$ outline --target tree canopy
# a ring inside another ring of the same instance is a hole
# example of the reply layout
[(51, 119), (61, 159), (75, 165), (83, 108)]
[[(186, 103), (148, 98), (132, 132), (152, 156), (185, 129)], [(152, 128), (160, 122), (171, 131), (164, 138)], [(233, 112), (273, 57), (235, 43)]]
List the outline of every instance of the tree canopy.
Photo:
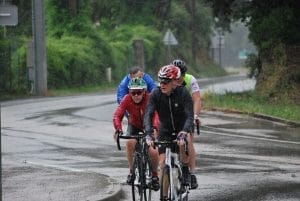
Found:
[[(180, 58), (188, 62), (190, 73), (199, 74), (204, 69), (210, 70), (213, 65), (208, 55), (208, 50), (210, 43), (211, 28), (213, 21), (210, 7), (205, 4), (203, 0), (199, 1), (193, 0), (126, 0), (122, 1), (116, 0), (44, 0), (46, 24), (46, 45), (48, 72), (48, 88), (73, 87), (87, 85), (98, 85), (106, 82), (105, 72), (107, 67), (111, 67), (114, 82), (118, 82), (127, 72), (128, 68), (132, 65), (132, 42), (136, 39), (143, 39), (144, 43), (146, 71), (154, 75), (160, 66), (170, 62), (166, 45), (162, 41), (164, 33), (170, 28), (179, 42), (178, 46), (172, 47), (172, 59)], [(0, 47), (10, 54), (9, 60), (0, 60), (1, 68), (1, 91), (27, 91), (30, 84), (28, 78), (28, 70), (26, 66), (26, 54), (28, 42), (32, 41), (32, 18), (31, 1), (11, 0), (10, 3), (18, 6), (20, 20), (17, 27), (6, 27), (7, 37), (3, 37), (3, 29), (0, 30), (0, 43), (5, 45)]]
[(242, 20), (248, 26), (250, 33), (249, 38), (255, 45), (258, 50), (258, 55), (249, 57), (257, 61), (247, 62), (253, 64), (252, 69), (257, 78), (256, 90), (264, 95), (275, 99), (282, 96), (286, 97), (290, 97), (299, 103), (300, 97), (299, 86), (300, 88), (300, 72), (299, 67), (300, 47), (300, 11), (300, 3), (296, 0), (278, 0), (274, 1), (264, 0), (242, 0), (206, 0), (212, 7), (215, 18), (216, 26), (229, 31), (231, 22), (238, 20)]

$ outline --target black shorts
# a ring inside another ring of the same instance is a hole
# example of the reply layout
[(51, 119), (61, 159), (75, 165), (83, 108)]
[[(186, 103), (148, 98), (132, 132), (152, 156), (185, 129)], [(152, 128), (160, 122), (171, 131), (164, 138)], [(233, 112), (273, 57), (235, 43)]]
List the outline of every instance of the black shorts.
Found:
[[(176, 139), (177, 137), (177, 135), (159, 135), (158, 140), (161, 141), (170, 141), (170, 142)], [(179, 153), (179, 147), (175, 144), (171, 146), (171, 152), (178, 153)], [(162, 145), (160, 145), (159, 148), (159, 154), (161, 154), (165, 153), (166, 149), (166, 146)]]
[(137, 135), (140, 133), (138, 132), (142, 132), (144, 131), (132, 125), (128, 124), (127, 131), (126, 130), (128, 136), (129, 135)]

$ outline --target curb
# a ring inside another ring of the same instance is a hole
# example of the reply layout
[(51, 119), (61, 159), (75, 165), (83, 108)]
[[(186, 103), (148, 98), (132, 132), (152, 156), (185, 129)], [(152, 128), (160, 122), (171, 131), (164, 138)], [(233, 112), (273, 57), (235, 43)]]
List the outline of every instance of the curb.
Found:
[(105, 195), (101, 195), (101, 197), (99, 200), (99, 196), (97, 199), (93, 199), (91, 198), (87, 200), (91, 201), (93, 200), (98, 201), (113, 201), (120, 200), (120, 199), (123, 195), (123, 191), (121, 187), (121, 184), (120, 183), (116, 183), (112, 182), (111, 185), (111, 189), (109, 189), (109, 190)]
[(123, 192), (121, 186), (121, 184), (117, 183), (112, 183), (113, 186), (109, 193), (112, 193), (100, 199), (99, 201), (114, 201), (119, 200), (122, 196)]

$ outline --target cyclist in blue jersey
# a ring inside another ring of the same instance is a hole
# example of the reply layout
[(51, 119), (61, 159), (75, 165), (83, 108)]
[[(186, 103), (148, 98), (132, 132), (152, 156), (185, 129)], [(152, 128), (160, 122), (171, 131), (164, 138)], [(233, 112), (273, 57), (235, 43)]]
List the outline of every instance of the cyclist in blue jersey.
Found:
[(129, 74), (124, 77), (120, 83), (117, 89), (117, 102), (119, 105), (121, 101), (125, 95), (129, 93), (128, 85), (131, 79), (137, 77), (142, 78), (146, 83), (147, 87), (147, 91), (150, 93), (156, 86), (156, 84), (149, 74), (143, 72), (139, 67), (135, 66), (130, 69)]

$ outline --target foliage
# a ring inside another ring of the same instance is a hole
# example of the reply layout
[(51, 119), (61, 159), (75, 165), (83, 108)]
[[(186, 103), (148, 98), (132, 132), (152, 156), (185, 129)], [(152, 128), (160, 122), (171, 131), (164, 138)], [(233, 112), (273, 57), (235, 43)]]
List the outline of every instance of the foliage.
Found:
[[(256, 90), (261, 93), (273, 99), (282, 96), (293, 96), (297, 90), (295, 90), (300, 84), (300, 79), (289, 79), (296, 76), (294, 75), (299, 75), (299, 71), (296, 66), (299, 66), (298, 58), (293, 56), (288, 55), (289, 49), (297, 48), (300, 44), (300, 37), (299, 33), (300, 21), (299, 2), (296, 0), (280, 0), (276, 1), (260, 0), (245, 1), (231, 0), (218, 1), (206, 0), (207, 2), (211, 3), (216, 19), (216, 25), (225, 29), (229, 29), (230, 22), (241, 19), (249, 27), (250, 33), (249, 37), (257, 47), (259, 58), (254, 58), (253, 54), (248, 61), (248, 65), (251, 65), (251, 73), (258, 77)], [(296, 101), (300, 98), (300, 94), (298, 97), (295, 97)], [(299, 55), (298, 51), (295, 55)]]
[(73, 86), (81, 86), (89, 84), (98, 84), (101, 82), (101, 78), (104, 76), (99, 65), (101, 59), (96, 57), (95, 51), (92, 47), (93, 41), (87, 38), (85, 39), (74, 37), (68, 36), (64, 36), (59, 39), (53, 38), (48, 38), (48, 44), (47, 48), (48, 58), (48, 67), (49, 71), (48, 80), (48, 84), (50, 88)]
[(247, 58), (245, 64), (246, 62), (246, 67), (250, 69), (248, 74), (250, 78), (257, 78), (261, 70), (261, 64), (259, 58), (256, 54), (252, 53), (250, 54), (249, 54)]
[(205, 96), (203, 99), (203, 104), (205, 107), (205, 109), (217, 108), (226, 110), (235, 110), (251, 114), (257, 113), (260, 114), (264, 114), (289, 120), (297, 121), (300, 122), (300, 113), (294, 111), (300, 111), (300, 106), (291, 102), (287, 100), (283, 100), (277, 103), (270, 101), (264, 97), (263, 97), (252, 91), (248, 92), (236, 93), (227, 92), (225, 95), (207, 94)]
[(10, 90), (10, 82), (12, 75), (9, 68), (10, 64), (10, 61), (9, 56), (10, 58), (9, 40), (1, 40), (0, 43), (0, 53), (1, 51), (0, 58), (0, 72), (1, 70), (0, 77), (0, 93), (6, 92)]
[[(212, 72), (216, 71), (211, 69), (207, 51), (209, 44), (212, 22), (211, 9), (201, 1), (162, 0), (143, 0), (139, 1), (131, 0), (122, 1), (112, 0), (91, 1), (87, 0), (46, 0), (44, 4), (45, 10), (46, 46), (48, 73), (48, 85), (49, 89), (55, 88), (88, 85), (102, 84), (106, 82), (105, 74), (107, 67), (111, 67), (113, 83), (117, 83), (126, 74), (128, 69), (133, 63), (133, 57), (132, 42), (137, 39), (143, 39), (146, 71), (154, 76), (159, 67), (178, 57), (186, 61), (189, 65), (189, 71), (198, 77), (206, 70)], [(9, 93), (13, 91), (21, 91), (25, 93), (30, 90), (26, 65), (26, 49), (28, 41), (32, 40), (31, 1), (12, 0), (12, 3), (18, 6), (19, 14), (19, 26), (7, 28), (8, 42), (3, 46), (10, 55), (9, 63), (5, 67), (1, 66), (1, 78), (5, 79), (2, 84)], [(168, 56), (168, 49), (162, 41), (163, 35), (167, 29), (171, 29), (178, 40), (179, 46), (172, 47), (172, 54), (170, 59)], [(4, 44), (4, 39), (0, 38), (0, 43)], [(4, 30), (0, 30), (2, 36)]]
[(91, 5), (90, 1), (87, 0), (73, 1), (74, 7), (70, 2), (72, 1), (50, 0), (46, 0), (46, 13), (47, 35), (51, 35), (53, 36), (60, 37), (64, 35), (74, 35), (82, 37), (86, 37), (92, 35), (94, 30), (93, 29), (91, 18), (92, 12)]

